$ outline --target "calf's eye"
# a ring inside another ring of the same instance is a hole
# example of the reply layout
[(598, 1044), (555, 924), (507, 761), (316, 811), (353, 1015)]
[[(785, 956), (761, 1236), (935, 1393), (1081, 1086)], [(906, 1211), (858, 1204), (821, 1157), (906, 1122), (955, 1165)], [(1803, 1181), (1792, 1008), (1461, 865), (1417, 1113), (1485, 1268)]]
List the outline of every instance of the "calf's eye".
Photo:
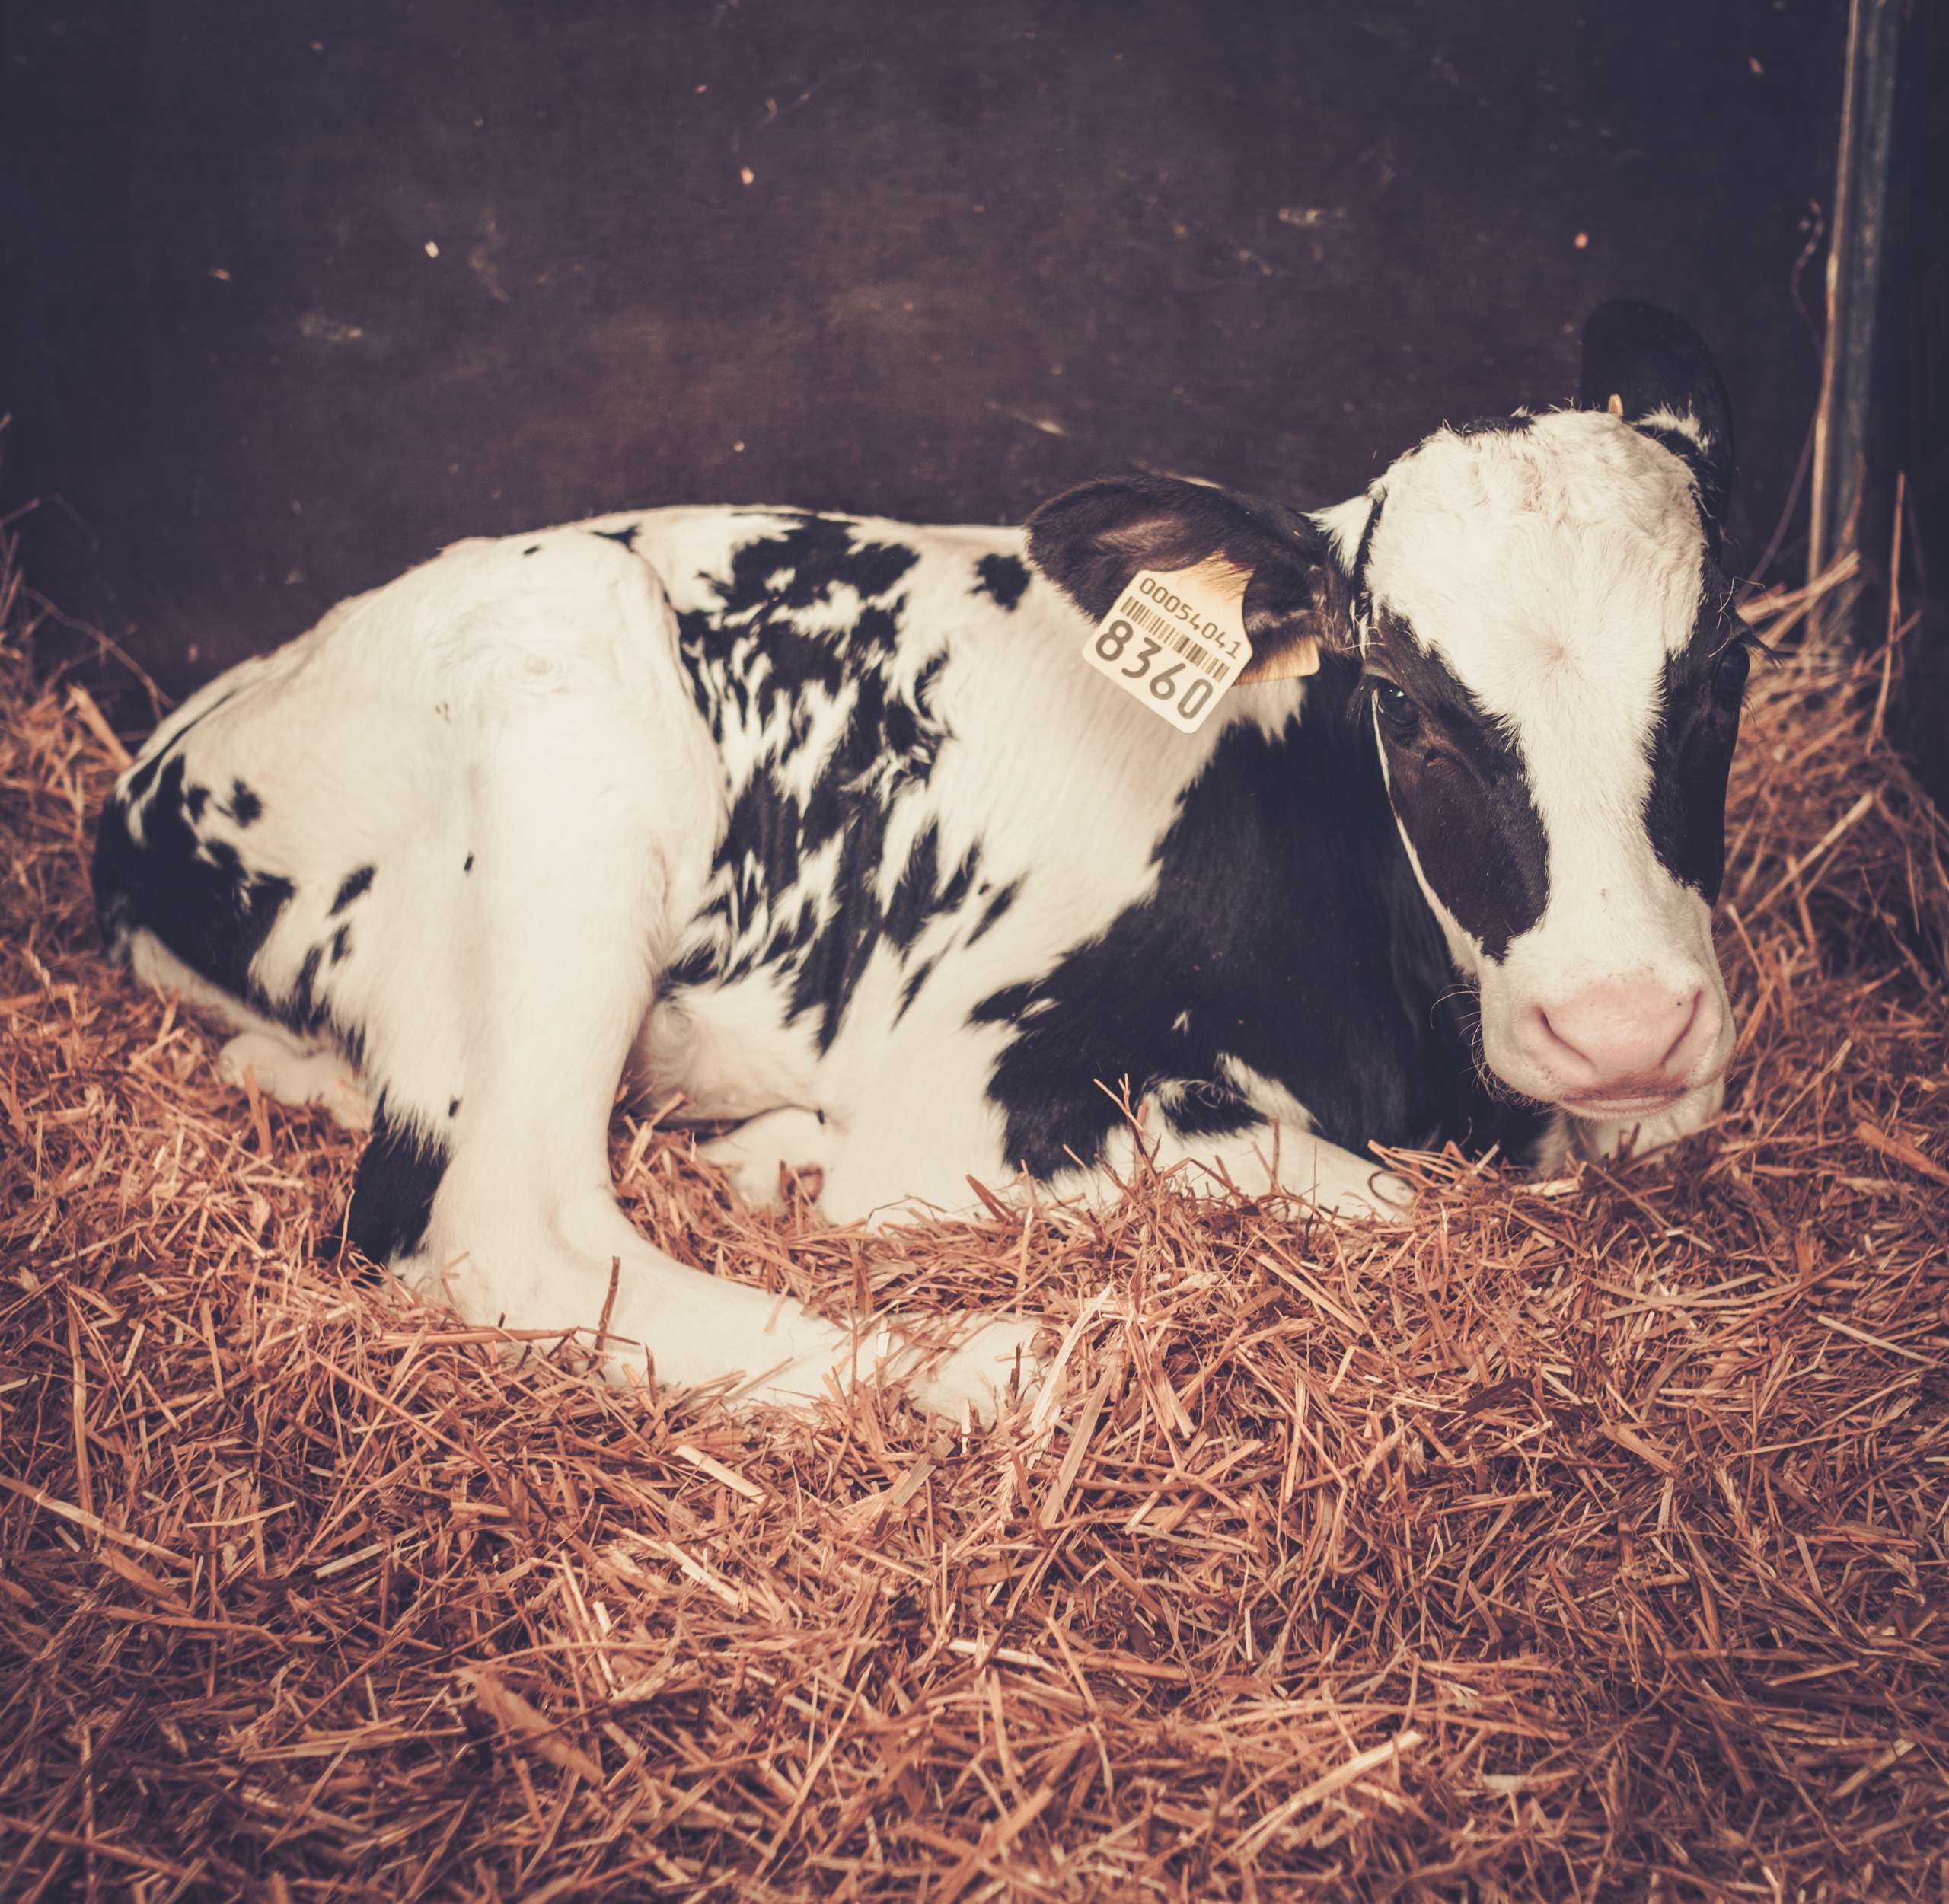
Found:
[(1418, 712), (1407, 693), (1392, 682), (1380, 682), (1374, 689), (1375, 706), (1383, 726), (1399, 737), (1412, 732), (1418, 723)]
[(1727, 706), (1736, 705), (1741, 699), (1750, 671), (1750, 654), (1743, 643), (1737, 643), (1724, 651), (1718, 660), (1713, 678), (1715, 697)]

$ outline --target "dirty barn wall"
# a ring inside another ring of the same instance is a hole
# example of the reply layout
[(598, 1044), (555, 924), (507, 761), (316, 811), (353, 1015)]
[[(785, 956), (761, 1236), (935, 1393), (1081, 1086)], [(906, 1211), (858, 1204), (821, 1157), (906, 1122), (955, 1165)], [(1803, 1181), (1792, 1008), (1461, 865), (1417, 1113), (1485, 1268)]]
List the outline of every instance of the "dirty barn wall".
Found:
[(8, 11), (0, 116), (8, 155), (0, 365), (5, 506), (45, 499), (22, 526), (36, 582), (180, 687), (455, 538), (662, 500), (786, 500), (936, 518), (1014, 518), (1066, 483), (1134, 462), (1327, 502), (1435, 423), (1568, 393), (1577, 316), (1603, 295), (1649, 295), (1684, 309), (1722, 351), (1745, 432), (1740, 537), (1750, 557), (1766, 542), (1800, 451), (1817, 379), (1814, 349), (1788, 290), (1808, 204), (1829, 188), (1842, 17), (1836, 0), (1640, 0), (1627, 9), (1536, 0), (1133, 8), (1006, 0), (975, 10), (857, 0), (815, 5), (349, 0), (334, 6), (18, 2)]

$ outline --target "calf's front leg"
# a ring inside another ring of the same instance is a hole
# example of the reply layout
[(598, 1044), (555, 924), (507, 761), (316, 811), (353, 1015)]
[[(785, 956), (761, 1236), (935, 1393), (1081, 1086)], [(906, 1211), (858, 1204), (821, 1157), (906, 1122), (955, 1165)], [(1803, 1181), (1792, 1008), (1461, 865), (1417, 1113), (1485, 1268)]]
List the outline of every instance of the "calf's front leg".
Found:
[(710, 849), (714, 774), (697, 719), (676, 684), (640, 665), (657, 639), (640, 613), (612, 643), (598, 628), (552, 631), (544, 670), (514, 663), (484, 669), (483, 699), (458, 745), (455, 789), (467, 837), (416, 883), (448, 925), (435, 968), (405, 969), (375, 1002), (368, 1041), (376, 1092), (374, 1137), (358, 1170), (351, 1228), (354, 1241), (476, 1323), (577, 1336), (609, 1373), (725, 1390), (745, 1402), (797, 1406), (861, 1379), (902, 1379), (923, 1405), (953, 1417), (991, 1412), (1029, 1360), (1032, 1323), (954, 1317), (904, 1331), (882, 1319), (858, 1328), (815, 1316), (793, 1300), (686, 1267), (640, 1235), (617, 1207), (608, 1165), (608, 1132), (614, 1089), (677, 926), (681, 888)]
[[(1142, 1145), (1150, 1168), (1168, 1175), (1174, 1188), (1193, 1194), (1214, 1197), (1233, 1191), (1255, 1198), (1283, 1193), (1299, 1198), (1330, 1217), (1356, 1220), (1402, 1215), (1414, 1201), (1412, 1186), (1371, 1158), (1362, 1158), (1316, 1135), (1295, 1117), (1275, 1117), (1232, 1133), (1182, 1133), (1159, 1115), (1154, 1105), (1147, 1106)], [(1126, 1124), (1112, 1134), (1097, 1169), (1056, 1180), (1057, 1191), (1075, 1186), (1094, 1201), (1116, 1196), (1140, 1168), (1137, 1134)]]

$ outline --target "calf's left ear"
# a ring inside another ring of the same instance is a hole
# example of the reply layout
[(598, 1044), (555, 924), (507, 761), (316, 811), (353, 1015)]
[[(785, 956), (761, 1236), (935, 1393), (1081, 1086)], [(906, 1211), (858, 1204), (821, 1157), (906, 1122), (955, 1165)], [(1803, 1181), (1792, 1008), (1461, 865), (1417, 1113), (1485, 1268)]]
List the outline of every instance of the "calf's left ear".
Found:
[(1303, 642), (1345, 647), (1349, 641), (1345, 579), (1327, 537), (1306, 516), (1276, 504), (1193, 483), (1147, 475), (1096, 480), (1061, 494), (1035, 511), (1028, 524), (1028, 552), (1036, 566), (1093, 620), (1102, 620), (1138, 571), (1180, 571), (1217, 557), (1249, 576), (1242, 603), (1245, 633), (1254, 653), (1239, 678), (1241, 684), (1291, 671), (1282, 663)]
[(1730, 403), (1718, 365), (1702, 341), (1684, 321), (1655, 305), (1622, 299), (1598, 306), (1585, 322), (1576, 407), (1616, 414), (1681, 458), (1692, 474), (1708, 541), (1717, 559), (1734, 468), (1733, 423)]

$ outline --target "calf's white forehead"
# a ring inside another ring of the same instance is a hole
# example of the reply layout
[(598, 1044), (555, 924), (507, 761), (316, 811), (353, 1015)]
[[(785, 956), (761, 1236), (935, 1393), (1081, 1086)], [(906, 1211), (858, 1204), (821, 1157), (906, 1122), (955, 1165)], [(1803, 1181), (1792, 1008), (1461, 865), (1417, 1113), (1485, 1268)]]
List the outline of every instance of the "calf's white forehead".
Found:
[(1376, 602), (1401, 617), (1490, 711), (1519, 722), (1525, 711), (1584, 687), (1612, 697), (1614, 711), (1641, 719), (1649, 711), (1666, 656), (1685, 647), (1696, 620), (1704, 538), (1689, 472), (1678, 458), (1619, 419), (1598, 412), (1563, 412), (1536, 418), (1527, 429), (1438, 433), (1396, 463), (1382, 481), (1385, 501), (1370, 545), (1364, 583)]

